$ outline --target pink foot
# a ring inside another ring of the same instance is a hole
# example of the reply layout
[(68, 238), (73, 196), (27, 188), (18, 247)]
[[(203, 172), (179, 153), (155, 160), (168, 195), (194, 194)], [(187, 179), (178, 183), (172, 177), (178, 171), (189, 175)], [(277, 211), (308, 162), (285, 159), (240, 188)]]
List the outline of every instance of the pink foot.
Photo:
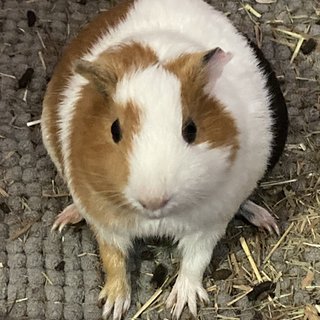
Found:
[(193, 318), (197, 318), (197, 298), (203, 303), (209, 304), (210, 300), (206, 291), (203, 287), (201, 282), (193, 279), (191, 280), (182, 276), (178, 276), (175, 284), (172, 289), (172, 290), (167, 299), (166, 304), (167, 309), (171, 309), (172, 318), (176, 320), (180, 319), (182, 313), (186, 304), (190, 311), (193, 316)]
[(61, 233), (64, 227), (68, 224), (74, 224), (78, 223), (82, 220), (84, 219), (80, 214), (74, 204), (70, 204), (72, 205), (67, 206), (57, 217), (52, 227), (51, 231), (55, 231), (58, 227), (59, 232)]
[(240, 208), (240, 214), (246, 218), (249, 222), (258, 227), (266, 229), (269, 233), (274, 233), (275, 231), (278, 236), (280, 235), (280, 231), (277, 223), (275, 219), (267, 210), (260, 206), (249, 200), (248, 200), (242, 204)]

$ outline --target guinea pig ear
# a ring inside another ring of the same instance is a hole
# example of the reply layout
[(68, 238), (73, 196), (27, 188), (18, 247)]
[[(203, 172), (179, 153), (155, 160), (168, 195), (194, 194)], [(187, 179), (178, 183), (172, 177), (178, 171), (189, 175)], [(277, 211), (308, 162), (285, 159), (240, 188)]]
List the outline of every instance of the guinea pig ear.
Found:
[(117, 81), (117, 77), (115, 73), (110, 70), (108, 70), (101, 65), (97, 64), (98, 63), (91, 62), (84, 60), (78, 59), (74, 64), (74, 71), (79, 74), (85, 78), (96, 88), (98, 92), (102, 93), (104, 95), (109, 95), (116, 85)]
[(226, 64), (231, 60), (233, 56), (232, 53), (223, 51), (220, 47), (218, 47), (205, 53), (202, 59), (203, 66), (204, 66), (209, 75), (210, 86), (213, 87), (215, 84), (217, 80), (221, 75), (223, 71)]

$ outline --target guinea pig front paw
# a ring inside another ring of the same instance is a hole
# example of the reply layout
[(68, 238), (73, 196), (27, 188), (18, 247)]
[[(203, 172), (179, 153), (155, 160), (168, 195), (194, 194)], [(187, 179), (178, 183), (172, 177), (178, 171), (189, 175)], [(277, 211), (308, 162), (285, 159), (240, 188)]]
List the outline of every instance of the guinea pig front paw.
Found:
[(171, 312), (174, 319), (179, 319), (183, 310), (184, 306), (187, 304), (190, 311), (195, 318), (197, 314), (197, 298), (199, 298), (201, 302), (208, 303), (209, 299), (208, 295), (206, 291), (203, 287), (201, 282), (197, 281), (190, 280), (190, 279), (184, 276), (178, 276), (175, 284), (166, 302), (166, 307), (171, 309)]
[(67, 206), (57, 217), (51, 229), (52, 232), (58, 228), (59, 232), (61, 233), (64, 227), (68, 224), (74, 224), (78, 223), (82, 220), (84, 219), (80, 214), (75, 205), (71, 204), (72, 205)]
[(113, 315), (112, 320), (121, 320), (126, 313), (129, 309), (131, 301), (131, 293), (129, 288), (126, 283), (112, 283), (108, 281), (103, 288), (100, 293), (99, 298), (99, 305), (103, 306), (102, 315), (102, 319), (108, 319), (111, 315), (113, 310)]

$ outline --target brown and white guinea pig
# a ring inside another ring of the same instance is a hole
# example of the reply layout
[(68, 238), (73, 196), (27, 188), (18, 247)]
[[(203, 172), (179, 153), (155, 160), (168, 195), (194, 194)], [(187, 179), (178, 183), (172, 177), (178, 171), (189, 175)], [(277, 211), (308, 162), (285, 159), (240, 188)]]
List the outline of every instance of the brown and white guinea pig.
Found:
[(225, 16), (201, 0), (138, 0), (124, 2), (111, 10), (102, 13), (79, 33), (77, 37), (67, 46), (48, 86), (43, 105), (42, 127), (44, 143), (59, 172), (67, 183), (74, 202), (58, 218), (55, 225), (63, 226), (84, 218), (95, 232), (107, 280), (99, 298), (104, 303), (103, 318), (113, 314), (113, 319), (121, 319), (130, 305), (130, 286), (126, 266), (126, 256), (134, 238), (150, 236), (171, 236), (178, 242), (182, 257), (179, 273), (166, 305), (173, 308), (173, 317), (179, 318), (186, 303), (192, 314), (196, 314), (196, 299), (209, 300), (202, 283), (203, 274), (210, 260), (214, 246), (224, 233), (228, 223), (240, 207), (254, 215), (261, 213), (248, 198), (268, 169), (275, 165), (283, 149), (287, 132), (287, 113), (285, 103), (275, 75), (259, 50), (240, 34)]

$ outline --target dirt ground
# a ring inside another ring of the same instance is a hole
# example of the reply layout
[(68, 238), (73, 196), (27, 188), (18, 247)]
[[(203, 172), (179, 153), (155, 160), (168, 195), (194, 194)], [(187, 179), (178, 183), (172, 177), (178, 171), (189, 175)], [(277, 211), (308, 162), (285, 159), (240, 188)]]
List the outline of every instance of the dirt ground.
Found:
[[(116, 1), (54, 0), (1, 0), (0, 5), (0, 242), (0, 319), (100, 320), (101, 311), (97, 305), (97, 298), (103, 278), (101, 274), (96, 244), (89, 229), (84, 224), (69, 228), (62, 234), (49, 232), (54, 218), (71, 200), (65, 187), (56, 172), (42, 144), (39, 123), (43, 93), (62, 47), (78, 30), (100, 10), (106, 8)], [(270, 236), (239, 220), (232, 221), (226, 235), (215, 250), (213, 260), (205, 275), (204, 284), (210, 293), (211, 305), (200, 307), (198, 319), (295, 319), (320, 320), (320, 94), (319, 79), (320, 65), (318, 40), (320, 36), (320, 2), (316, 0), (280, 0), (222, 1), (208, 1), (227, 14), (237, 27), (257, 42), (273, 65), (281, 84), (289, 108), (290, 130), (285, 152), (279, 164), (254, 196), (258, 202), (271, 210), (279, 219), (282, 237)], [(138, 313), (134, 319), (170, 319), (170, 312), (164, 308), (163, 302), (169, 291), (179, 260), (169, 241), (156, 242), (151, 240), (137, 243), (130, 263), (133, 281), (133, 300), (128, 319)], [(168, 278), (167, 282), (157, 289), (157, 282)], [(190, 319), (186, 311), (182, 319)], [(142, 308), (147, 301), (145, 312), (141, 314)]]

